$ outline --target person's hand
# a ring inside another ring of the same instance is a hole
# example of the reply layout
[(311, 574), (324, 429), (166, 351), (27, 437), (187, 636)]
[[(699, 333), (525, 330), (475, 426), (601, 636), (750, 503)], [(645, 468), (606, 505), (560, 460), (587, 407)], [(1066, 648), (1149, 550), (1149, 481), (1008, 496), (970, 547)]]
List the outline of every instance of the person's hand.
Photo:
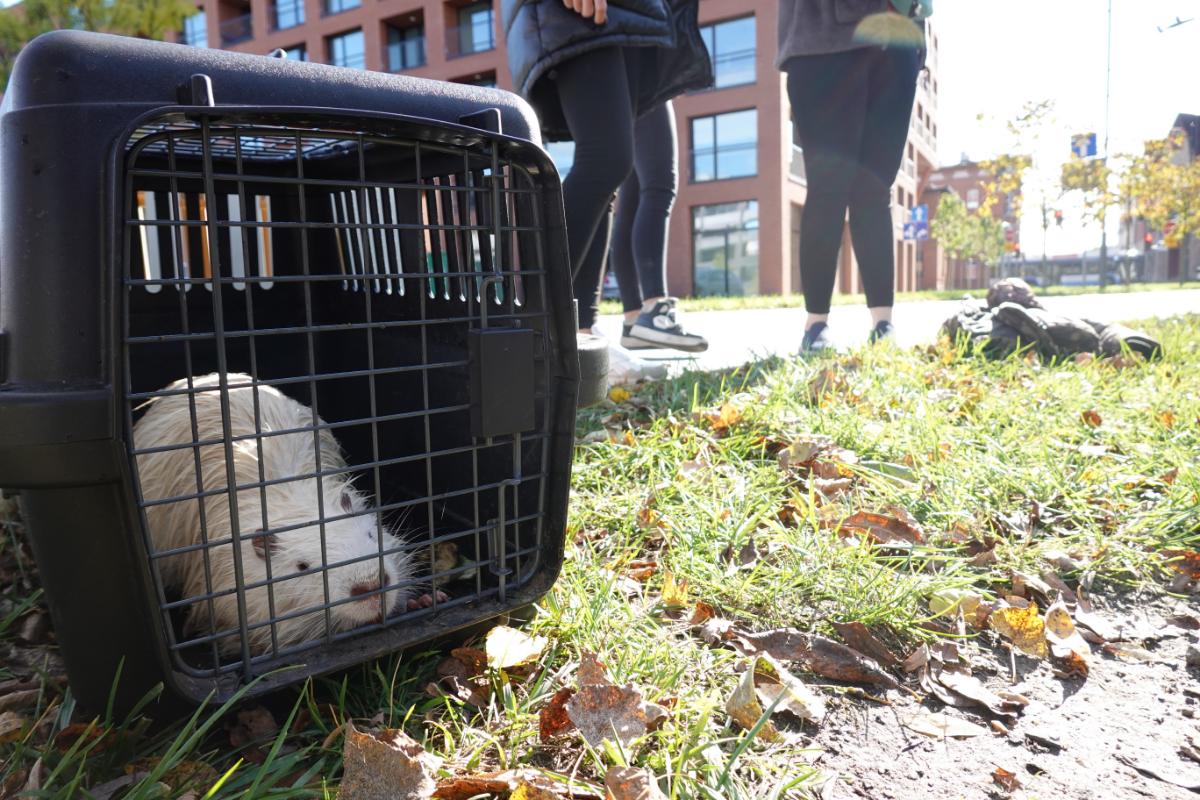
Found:
[(562, 0), (565, 7), (574, 11), (584, 17), (593, 19), (594, 22), (599, 25), (605, 23), (607, 16), (607, 0)]

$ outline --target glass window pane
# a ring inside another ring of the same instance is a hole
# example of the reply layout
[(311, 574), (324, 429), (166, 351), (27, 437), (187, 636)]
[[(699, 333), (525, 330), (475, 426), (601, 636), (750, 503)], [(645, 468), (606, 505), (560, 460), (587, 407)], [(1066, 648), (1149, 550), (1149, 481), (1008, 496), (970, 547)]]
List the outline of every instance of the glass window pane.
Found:
[(757, 111), (752, 109), (708, 117), (693, 118), (692, 123), (692, 178), (694, 182), (756, 175), (757, 137)]
[(365, 67), (365, 50), (363, 33), (360, 29), (329, 38), (330, 61), (333, 65), (360, 69)]
[(759, 290), (758, 247), (758, 201), (742, 202), (695, 207), (693, 211), (694, 249), (694, 290), (697, 295), (723, 294), (734, 295), (757, 294)]
[(326, 14), (335, 14), (361, 6), (361, 0), (326, 0)]
[(308, 60), (306, 48), (304, 45), (297, 45), (290, 48), (286, 48), (285, 52), (288, 60), (297, 61), (306, 61)]
[(185, 18), (183, 22), (182, 41), (185, 44), (198, 47), (207, 47), (206, 12), (201, 10), (190, 16)]
[(305, 22), (305, 17), (303, 0), (276, 0), (274, 7), (274, 24), (277, 31), (301, 25)]
[(465, 54), (487, 51), (495, 48), (494, 35), (493, 12), (490, 3), (477, 3), (461, 8), (458, 13), (460, 53)]
[(691, 130), (692, 166), (692, 180), (696, 182), (712, 180), (716, 178), (716, 151), (714, 117), (699, 117), (692, 120)]

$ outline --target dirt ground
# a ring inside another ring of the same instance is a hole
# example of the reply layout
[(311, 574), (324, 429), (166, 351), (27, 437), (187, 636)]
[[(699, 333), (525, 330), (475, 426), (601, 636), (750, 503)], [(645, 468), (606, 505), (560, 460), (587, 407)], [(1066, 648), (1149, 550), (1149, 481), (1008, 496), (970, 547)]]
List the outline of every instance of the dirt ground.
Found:
[[(823, 751), (813, 761), (829, 777), (820, 793), (821, 800), (885, 800), (1006, 798), (1084, 800), (1164, 799), (1195, 797), (1200, 791), (1200, 755), (1188, 737), (1200, 738), (1200, 671), (1185, 662), (1188, 645), (1200, 642), (1200, 631), (1191, 629), (1185, 618), (1195, 619), (1198, 603), (1162, 600), (1150, 602), (1127, 597), (1106, 607), (1098, 600), (1097, 609), (1154, 659), (1150, 661), (1093, 653), (1089, 677), (1083, 680), (1056, 678), (1047, 662), (1017, 657), (1017, 681), (1013, 682), (1008, 651), (1001, 649), (979, 651), (972, 663), (975, 672), (990, 689), (1016, 691), (1031, 701), (1005, 734), (990, 728), (991, 720), (965, 709), (945, 708), (935, 699), (923, 706), (892, 693), (893, 706), (848, 698), (834, 706), (810, 744)], [(904, 727), (903, 721), (923, 711), (943, 712), (988, 728), (988, 733), (970, 738), (932, 739)], [(998, 766), (1014, 774), (1021, 785), (1010, 792), (992, 779)], [(1184, 627), (1167, 622), (1182, 615)]]

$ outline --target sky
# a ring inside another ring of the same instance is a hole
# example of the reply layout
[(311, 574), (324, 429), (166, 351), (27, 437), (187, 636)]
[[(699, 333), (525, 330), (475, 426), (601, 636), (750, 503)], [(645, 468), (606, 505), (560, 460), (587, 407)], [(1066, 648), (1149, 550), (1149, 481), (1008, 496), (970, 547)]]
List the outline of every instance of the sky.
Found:
[[(974, 161), (1012, 150), (1012, 141), (1003, 123), (1016, 115), (1027, 101), (1048, 99), (1054, 103), (1054, 113), (1033, 151), (1035, 163), (1049, 176), (1056, 176), (1061, 163), (1070, 156), (1070, 134), (1096, 132), (1100, 151), (1104, 150), (1107, 0), (1006, 0), (992, 3), (979, 0), (935, 0), (932, 20), (941, 48), (939, 61), (938, 150), (942, 165), (958, 163), (963, 154)], [(1112, 39), (1109, 153), (1140, 152), (1144, 140), (1166, 137), (1177, 113), (1200, 114), (1200, 0), (1112, 0)], [(1066, 222), (1060, 230), (1052, 225), (1046, 248), (1049, 253), (1076, 253), (1099, 246), (1099, 229), (1087, 230), (1077, 223), (1078, 206), (1070, 200), (1061, 204)], [(1026, 258), (1040, 256), (1042, 240), (1040, 210), (1027, 200), (1021, 233)], [(1178, 17), (1198, 19), (1159, 33)], [(1116, 219), (1109, 223), (1109, 247), (1115, 247)]]

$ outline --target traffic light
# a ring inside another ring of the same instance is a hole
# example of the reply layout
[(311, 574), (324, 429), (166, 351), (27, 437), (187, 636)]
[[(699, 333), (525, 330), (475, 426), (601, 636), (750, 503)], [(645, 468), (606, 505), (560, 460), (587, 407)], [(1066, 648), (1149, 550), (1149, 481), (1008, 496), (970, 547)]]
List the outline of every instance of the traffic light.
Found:
[(1061, 227), (1063, 223), (1063, 212), (1060, 210), (1055, 210), (1054, 212), (1055, 222), (1057, 226)]
[(1144, 251), (1147, 251), (1151, 249), (1154, 239), (1153, 233), (1147, 232), (1143, 236)]

